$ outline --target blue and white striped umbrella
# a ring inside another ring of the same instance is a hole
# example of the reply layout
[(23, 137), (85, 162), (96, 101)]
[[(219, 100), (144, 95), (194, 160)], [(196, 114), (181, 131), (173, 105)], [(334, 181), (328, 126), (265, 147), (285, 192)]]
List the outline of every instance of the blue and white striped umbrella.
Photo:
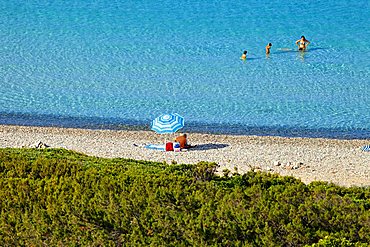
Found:
[(160, 134), (169, 133), (173, 133), (184, 127), (184, 118), (175, 112), (174, 114), (165, 114), (158, 117), (153, 120), (151, 125), (151, 129)]

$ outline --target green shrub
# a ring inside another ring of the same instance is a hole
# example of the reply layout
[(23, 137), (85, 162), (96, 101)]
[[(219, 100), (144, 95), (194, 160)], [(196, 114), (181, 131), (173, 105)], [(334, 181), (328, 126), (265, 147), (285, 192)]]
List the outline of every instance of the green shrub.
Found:
[(322, 182), (317, 182), (307, 185), (294, 178), (259, 172), (249, 172), (243, 175), (235, 174), (229, 177), (215, 175), (217, 164), (202, 162), (196, 165), (181, 165), (123, 159), (106, 159), (91, 157), (62, 149), (0, 149), (0, 242), (6, 246), (76, 245), (83, 246), (254, 246), (333, 246), (339, 243), (343, 246), (364, 246), (370, 242), (370, 188), (345, 188)]

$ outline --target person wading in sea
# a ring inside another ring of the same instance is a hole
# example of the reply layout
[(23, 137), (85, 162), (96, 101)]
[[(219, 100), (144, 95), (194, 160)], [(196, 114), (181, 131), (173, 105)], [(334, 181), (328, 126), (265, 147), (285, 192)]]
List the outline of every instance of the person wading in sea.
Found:
[(298, 46), (298, 50), (303, 51), (305, 51), (307, 47), (310, 43), (310, 41), (309, 41), (304, 37), (306, 36), (301, 36), (301, 39), (298, 40), (294, 43)]

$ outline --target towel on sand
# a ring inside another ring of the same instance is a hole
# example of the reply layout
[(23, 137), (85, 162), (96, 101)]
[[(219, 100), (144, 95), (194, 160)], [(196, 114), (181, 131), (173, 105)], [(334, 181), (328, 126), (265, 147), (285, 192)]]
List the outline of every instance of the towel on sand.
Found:
[(370, 145), (366, 145), (362, 147), (362, 150), (365, 151), (370, 152)]
[(165, 151), (165, 145), (163, 144), (150, 144), (143, 146), (148, 149), (156, 150)]

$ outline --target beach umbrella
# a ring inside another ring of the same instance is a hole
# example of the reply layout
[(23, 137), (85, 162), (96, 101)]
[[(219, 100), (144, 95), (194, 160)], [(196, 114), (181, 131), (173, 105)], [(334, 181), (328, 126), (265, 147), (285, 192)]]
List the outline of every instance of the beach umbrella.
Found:
[(151, 125), (151, 129), (160, 134), (170, 133), (174, 133), (180, 129), (184, 127), (184, 118), (175, 112), (174, 114), (164, 114), (158, 117), (153, 120)]

